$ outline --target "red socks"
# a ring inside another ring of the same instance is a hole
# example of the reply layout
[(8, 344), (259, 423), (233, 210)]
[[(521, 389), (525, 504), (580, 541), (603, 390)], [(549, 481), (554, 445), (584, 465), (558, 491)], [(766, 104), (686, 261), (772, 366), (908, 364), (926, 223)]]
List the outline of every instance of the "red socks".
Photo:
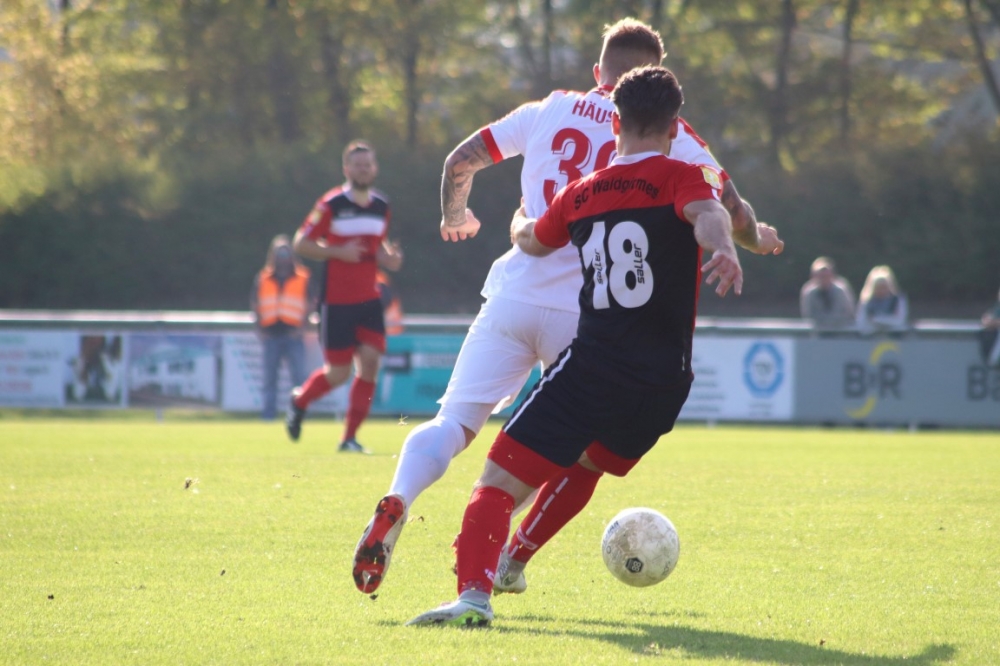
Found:
[(507, 551), (515, 561), (528, 562), (535, 552), (549, 540), (586, 506), (592, 496), (601, 477), (602, 472), (593, 472), (578, 463), (553, 477), (541, 487), (534, 503), (525, 516), (511, 540)]
[(500, 555), (509, 532), (514, 499), (510, 494), (496, 487), (480, 487), (473, 492), (464, 515), (457, 548), (458, 560), (457, 569), (459, 594), (466, 590), (472, 589), (491, 594), (493, 587), (493, 580)]
[[(344, 440), (353, 439), (358, 429), (369, 413), (376, 386), (374, 382), (365, 381), (359, 377), (355, 377), (350, 389), (348, 407), (345, 422)], [(314, 401), (328, 393), (332, 387), (322, 367), (313, 372), (303, 384), (300, 393), (294, 400), (297, 407), (304, 409)]]
[(297, 407), (301, 409), (307, 408), (310, 403), (320, 398), (331, 390), (331, 386), (327, 378), (323, 366), (312, 373), (302, 385), (301, 392), (294, 400)]
[(376, 386), (374, 382), (368, 382), (356, 376), (350, 390), (348, 408), (345, 421), (345, 430), (343, 440), (353, 439), (358, 429), (369, 413)]

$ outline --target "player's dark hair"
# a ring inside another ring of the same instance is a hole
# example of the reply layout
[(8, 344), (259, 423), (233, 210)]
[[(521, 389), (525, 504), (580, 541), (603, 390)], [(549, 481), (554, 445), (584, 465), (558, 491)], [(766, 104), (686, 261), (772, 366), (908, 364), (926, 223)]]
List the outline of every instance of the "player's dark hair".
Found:
[(633, 68), (646, 65), (656, 65), (660, 63), (665, 54), (663, 44), (659, 33), (649, 26), (633, 18), (626, 18), (605, 27), (603, 35), (603, 44), (600, 60), (601, 69), (615, 80)]
[(367, 141), (361, 140), (353, 140), (344, 149), (342, 157), (343, 163), (346, 164), (350, 156), (357, 153), (370, 153), (374, 155), (374, 149)]
[(615, 105), (619, 116), (622, 131), (642, 137), (654, 134), (661, 134), (668, 131), (673, 120), (678, 117), (680, 108), (683, 103), (682, 89), (675, 76), (669, 69), (658, 66), (648, 66), (632, 70), (624, 75), (619, 81), (611, 94), (611, 100)]

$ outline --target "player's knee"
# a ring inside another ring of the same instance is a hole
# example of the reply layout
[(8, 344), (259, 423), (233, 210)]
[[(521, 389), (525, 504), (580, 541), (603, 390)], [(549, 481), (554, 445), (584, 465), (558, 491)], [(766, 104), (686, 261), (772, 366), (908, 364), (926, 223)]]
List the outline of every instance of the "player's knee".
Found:
[(521, 503), (537, 489), (521, 481), (508, 471), (488, 459), (483, 472), (474, 487), (495, 487), (507, 493), (513, 497), (515, 506)]
[(492, 412), (494, 406), (483, 403), (473, 403), (445, 402), (439, 412), (437, 417), (456, 424), (462, 429), (465, 447), (469, 446), (482, 429)]
[(366, 381), (374, 382), (377, 377), (381, 362), (381, 353), (377, 350), (367, 345), (361, 345), (358, 349), (358, 366), (359, 376)]
[(410, 453), (418, 453), (439, 461), (446, 466), (450, 463), (451, 459), (458, 455), (466, 447), (466, 432), (462, 426), (452, 419), (439, 415), (433, 419), (420, 425), (411, 432), (404, 444), (404, 451)]
[(604, 470), (600, 469), (587, 455), (585, 451), (579, 458), (578, 463), (579, 464), (586, 469), (592, 472), (603, 474)]
[(336, 387), (344, 383), (350, 375), (351, 365), (328, 365), (325, 368), (325, 375), (327, 380), (331, 387)]

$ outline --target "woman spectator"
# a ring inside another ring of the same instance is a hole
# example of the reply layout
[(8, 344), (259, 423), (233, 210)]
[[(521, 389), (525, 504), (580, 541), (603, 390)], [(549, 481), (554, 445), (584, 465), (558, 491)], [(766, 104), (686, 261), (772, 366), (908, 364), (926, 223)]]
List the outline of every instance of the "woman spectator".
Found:
[(900, 292), (894, 274), (889, 266), (881, 265), (871, 269), (860, 294), (856, 317), (856, 324), (860, 333), (867, 335), (878, 333), (896, 333), (905, 332), (908, 328), (908, 303), (905, 295)]

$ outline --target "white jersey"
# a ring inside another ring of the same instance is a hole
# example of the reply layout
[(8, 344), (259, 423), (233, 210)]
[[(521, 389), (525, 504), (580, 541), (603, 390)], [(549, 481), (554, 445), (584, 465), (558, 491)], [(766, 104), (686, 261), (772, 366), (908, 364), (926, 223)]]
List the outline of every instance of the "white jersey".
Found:
[[(536, 219), (544, 213), (556, 192), (571, 182), (609, 165), (616, 153), (611, 121), (614, 106), (609, 98), (611, 87), (600, 87), (585, 93), (556, 90), (543, 100), (524, 104), (503, 118), (482, 129), (480, 133), (495, 163), (517, 155), (524, 157), (521, 175), (521, 188), (527, 215)], [(570, 244), (543, 258), (528, 256), (515, 246), (494, 262), (481, 293), (488, 298), (496, 296), (533, 305), (575, 312), (579, 312), (578, 297), (583, 281), (577, 249)], [(689, 163), (719, 166), (705, 144), (682, 119), (669, 157)]]

